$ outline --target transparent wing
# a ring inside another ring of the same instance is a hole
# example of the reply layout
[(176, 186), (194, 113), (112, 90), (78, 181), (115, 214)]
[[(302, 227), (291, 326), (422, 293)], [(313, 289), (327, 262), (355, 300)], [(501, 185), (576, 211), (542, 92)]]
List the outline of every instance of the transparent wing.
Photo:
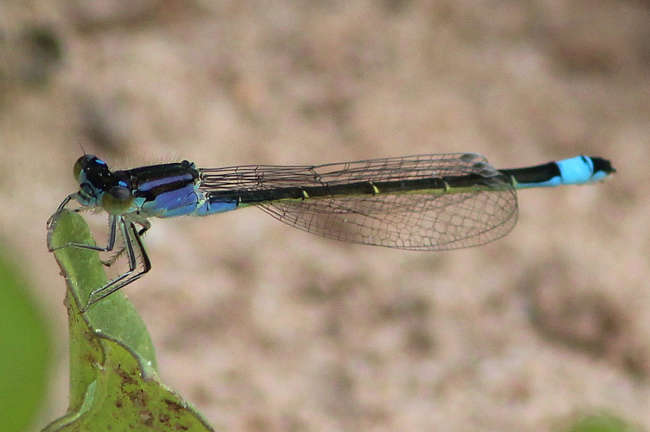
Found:
[[(226, 193), (231, 197), (240, 192), (269, 191), (286, 188), (326, 187), (338, 192), (314, 198), (307, 195), (298, 198), (260, 201), (254, 204), (281, 222), (311, 233), (348, 242), (412, 250), (446, 250), (476, 246), (496, 240), (509, 232), (516, 222), (517, 214), (516, 192), (506, 177), (490, 166), (482, 156), (474, 154), (439, 154), (371, 160), (315, 166), (244, 166), (214, 169), (202, 169), (200, 189), (210, 196), (219, 196)], [(472, 186), (414, 190), (406, 187), (402, 190), (382, 193), (381, 183), (436, 178), (443, 179), (473, 176)], [(341, 193), (341, 186), (364, 183), (377, 186), (377, 193)]]

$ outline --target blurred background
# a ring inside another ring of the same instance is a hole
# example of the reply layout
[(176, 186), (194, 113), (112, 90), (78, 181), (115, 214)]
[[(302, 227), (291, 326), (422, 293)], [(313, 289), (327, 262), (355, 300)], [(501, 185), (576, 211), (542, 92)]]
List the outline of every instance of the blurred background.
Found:
[[(650, 298), (649, 294), (650, 160), (650, 2), (639, 0), (549, 0), (539, 1), (399, 0), (118, 1), (7, 0), (0, 2), (0, 236), (2, 256), (11, 261), (27, 284), (48, 335), (46, 394), (30, 427), (36, 430), (67, 410), (68, 356), (64, 284), (52, 255), (47, 252), (45, 222), (64, 197), (76, 189), (71, 168), (84, 149), (120, 168), (188, 159), (203, 167), (249, 164), (311, 164), (425, 153), (479, 152), (498, 168), (520, 167), (583, 154), (610, 158), (619, 172), (611, 181), (598, 185), (519, 192), (520, 222), (507, 237), (480, 248), (441, 253), (408, 252), (339, 243), (295, 230), (253, 208), (200, 219), (155, 220), (145, 240), (154, 266), (149, 275), (124, 289), (146, 321), (156, 346), (162, 380), (192, 402), (218, 430), (234, 431), (561, 431), (585, 416), (606, 414), (647, 431), (650, 427)], [(98, 234), (107, 229), (102, 218), (91, 226)], [(10, 332), (21, 346), (22, 331)]]

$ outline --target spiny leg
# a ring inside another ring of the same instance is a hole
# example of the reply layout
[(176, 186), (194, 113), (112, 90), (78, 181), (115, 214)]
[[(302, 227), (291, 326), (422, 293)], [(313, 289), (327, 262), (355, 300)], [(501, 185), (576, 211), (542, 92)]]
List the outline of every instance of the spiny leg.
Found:
[[(138, 231), (133, 220), (126, 221), (123, 216), (117, 216), (116, 223), (120, 227), (125, 243), (125, 250), (128, 258), (129, 266), (129, 270), (103, 286), (92, 291), (82, 312), (87, 311), (90, 306), (138, 279), (151, 270), (151, 263), (145, 248), (140, 237), (149, 229), (149, 223), (145, 220), (136, 222), (142, 225), (142, 229)], [(138, 250), (142, 261), (142, 270), (134, 274), (138, 267), (136, 248)]]
[[(102, 264), (107, 267), (112, 266), (127, 250), (126, 245), (121, 247), (119, 251), (114, 254), (107, 260), (102, 260)], [(141, 220), (143, 221), (138, 220), (133, 222), (140, 224), (142, 227), (138, 233), (138, 237), (142, 237), (142, 236), (150, 227), (150, 223), (145, 220)]]
[[(115, 248), (118, 219), (121, 216), (110, 215), (109, 220), (110, 227), (109, 232), (109, 238), (105, 247), (72, 242), (54, 247), (51, 246), (49, 237), (53, 229), (52, 225), (56, 216), (60, 211), (58, 210), (48, 221), (48, 247), (49, 251), (54, 251), (68, 247), (73, 247), (101, 252), (110, 252)], [(61, 206), (68, 202), (69, 198), (64, 201)]]

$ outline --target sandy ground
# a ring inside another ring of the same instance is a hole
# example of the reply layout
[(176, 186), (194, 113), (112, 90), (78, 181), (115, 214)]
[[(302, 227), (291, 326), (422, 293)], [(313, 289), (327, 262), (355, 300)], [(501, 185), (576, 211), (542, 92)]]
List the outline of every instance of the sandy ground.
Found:
[(187, 158), (204, 167), (255, 163), (310, 164), (413, 154), (473, 151), (483, 154), (497, 167), (526, 166), (583, 153), (610, 158), (619, 172), (612, 181), (594, 186), (519, 192), (520, 219), (510, 236), (483, 247), (446, 253), (414, 253), (339, 243), (291, 229), (253, 208), (204, 219), (156, 220), (146, 241), (155, 267), (147, 277), (125, 289), (153, 333), (163, 380), (195, 404), (219, 431), (558, 431), (581, 414), (609, 412), (650, 430), (650, 311), (649, 280), (650, 176), (650, 5), (647, 1), (561, 0), (519, 2), (454, 0), (190, 1), (134, 0), (130, 2), (17, 0), (0, 2), (0, 232), (35, 287), (34, 293), (51, 322), (58, 349), (50, 399), (42, 423), (63, 413), (67, 406), (67, 340), (63, 282), (45, 244), (45, 222), (63, 197), (75, 189), (70, 169), (83, 148), (120, 168)]

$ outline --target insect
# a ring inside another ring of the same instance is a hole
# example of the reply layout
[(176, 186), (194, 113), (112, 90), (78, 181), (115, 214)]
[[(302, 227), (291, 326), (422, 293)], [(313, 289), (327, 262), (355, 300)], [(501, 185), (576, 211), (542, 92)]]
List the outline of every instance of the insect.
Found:
[[(527, 168), (496, 170), (483, 156), (472, 153), (451, 153), (377, 159), (310, 166), (246, 165), (220, 168), (197, 168), (194, 163), (187, 161), (111, 171), (105, 161), (87, 153), (74, 164), (74, 176), (79, 184), (79, 190), (65, 198), (47, 224), (74, 199), (81, 205), (78, 209), (103, 209), (109, 214), (110, 228), (107, 245), (103, 247), (72, 243), (58, 247), (76, 247), (101, 251), (114, 251), (119, 232), (124, 240), (124, 251), (128, 258), (129, 270), (91, 293), (84, 309), (143, 276), (152, 267), (141, 237), (150, 227), (149, 218), (166, 218), (186, 215), (205, 216), (252, 206), (258, 207), (280, 221), (307, 232), (342, 241), (409, 250), (428, 251), (466, 248), (491, 242), (507, 234), (515, 226), (518, 210), (516, 189), (599, 182), (616, 172), (609, 161), (598, 157), (581, 156)], [(138, 256), (142, 257), (142, 266), (138, 268)]]

